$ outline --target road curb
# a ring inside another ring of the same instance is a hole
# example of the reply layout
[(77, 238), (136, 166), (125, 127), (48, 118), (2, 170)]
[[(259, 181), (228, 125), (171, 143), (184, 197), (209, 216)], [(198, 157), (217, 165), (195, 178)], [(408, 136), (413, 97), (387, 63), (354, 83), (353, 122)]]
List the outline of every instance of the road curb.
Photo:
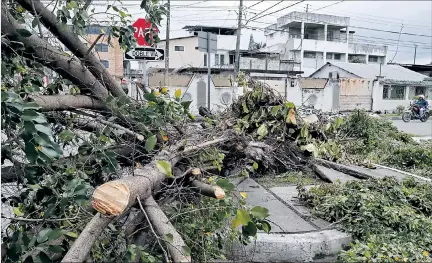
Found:
[(335, 255), (342, 250), (344, 246), (349, 245), (352, 240), (350, 235), (340, 231), (332, 229), (330, 230), (315, 231), (306, 233), (280, 234), (272, 234), (258, 233), (256, 239), (251, 244), (244, 246), (237, 244), (233, 245), (232, 253), (234, 262), (311, 262), (316, 258)]

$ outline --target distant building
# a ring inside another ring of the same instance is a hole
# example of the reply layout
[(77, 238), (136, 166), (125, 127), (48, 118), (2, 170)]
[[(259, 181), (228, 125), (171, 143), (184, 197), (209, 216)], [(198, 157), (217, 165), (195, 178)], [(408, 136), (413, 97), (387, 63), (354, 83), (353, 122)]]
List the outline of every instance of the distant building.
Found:
[(355, 31), (350, 30), (350, 17), (344, 17), (320, 14), (299, 12), (292, 12), (277, 19), (276, 23), (267, 27), (264, 32), (266, 37), (266, 47), (261, 49), (265, 51), (278, 52), (281, 54), (281, 60), (286, 63), (291, 63), (293, 70), (304, 71), (304, 76), (307, 76), (328, 62), (352, 62), (368, 64), (386, 64), (387, 50), (387, 46), (383, 45), (374, 45), (366, 43), (356, 43), (353, 39)]
[(328, 62), (321, 67), (308, 78), (304, 78), (296, 79), (293, 85), (288, 86), (287, 91), (287, 98), (300, 105), (308, 105), (324, 111), (348, 111), (356, 109), (362, 109), (372, 111), (394, 111), (399, 106), (407, 107), (418, 95), (424, 95), (429, 102), (432, 103), (432, 78), (397, 65), (377, 65), (353, 63), (335, 62)]
[(412, 64), (394, 64), (399, 65), (403, 67), (419, 73), (420, 73), (429, 77), (432, 77), (432, 63), (426, 65)]
[[(124, 67), (123, 63), (124, 57), (124, 53), (119, 44), (117, 38), (111, 38), (111, 45), (108, 44), (107, 36), (103, 36), (94, 46), (93, 51), (97, 53), (96, 55), (100, 60), (105, 67), (110, 73), (112, 75), (118, 79), (123, 78), (124, 74)], [(110, 31), (110, 27), (98, 25), (89, 25), (85, 30), (86, 34), (87, 34), (83, 42), (86, 46), (90, 47), (92, 44), (102, 32), (108, 33)], [(65, 51), (70, 52), (65, 46)]]

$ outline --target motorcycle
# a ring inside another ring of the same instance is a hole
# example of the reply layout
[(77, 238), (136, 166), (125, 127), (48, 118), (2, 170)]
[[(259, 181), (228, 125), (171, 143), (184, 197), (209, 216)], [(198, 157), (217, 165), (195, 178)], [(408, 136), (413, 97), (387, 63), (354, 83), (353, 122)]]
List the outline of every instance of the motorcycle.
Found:
[(429, 111), (427, 107), (425, 111), (424, 111), (423, 115), (420, 119), (419, 112), (419, 108), (417, 105), (413, 105), (411, 102), (410, 105), (407, 110), (403, 113), (402, 118), (403, 121), (405, 122), (409, 122), (410, 120), (414, 120), (418, 119), (422, 121), (422, 122), (426, 122), (428, 120), (429, 116)]

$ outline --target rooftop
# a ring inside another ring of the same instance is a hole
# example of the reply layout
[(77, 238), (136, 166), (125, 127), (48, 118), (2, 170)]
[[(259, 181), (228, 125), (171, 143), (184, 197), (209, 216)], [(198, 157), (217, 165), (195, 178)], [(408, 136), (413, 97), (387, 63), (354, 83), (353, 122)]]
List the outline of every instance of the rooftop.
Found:
[(191, 32), (201, 31), (208, 32), (220, 35), (235, 35), (236, 31), (236, 28), (234, 27), (224, 27), (212, 26), (200, 25), (196, 25), (190, 26), (192, 25), (188, 25), (182, 28), (183, 29), (184, 29)]
[[(352, 63), (348, 63), (336, 62), (332, 63), (328, 62), (324, 67), (328, 65), (337, 67), (355, 75), (361, 78), (374, 79), (381, 74), (385, 79), (401, 81), (424, 81), (426, 77), (425, 75), (416, 72), (398, 65), (382, 65), (380, 70), (380, 64), (372, 64)], [(322, 69), (320, 68), (318, 71)]]

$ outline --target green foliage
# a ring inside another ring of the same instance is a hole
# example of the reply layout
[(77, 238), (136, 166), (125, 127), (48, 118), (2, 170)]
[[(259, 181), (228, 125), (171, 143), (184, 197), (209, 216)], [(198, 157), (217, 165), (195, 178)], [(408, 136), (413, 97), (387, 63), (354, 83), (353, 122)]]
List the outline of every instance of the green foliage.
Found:
[(246, 205), (244, 197), (240, 198), (239, 203), (232, 198), (232, 192), (236, 187), (225, 178), (215, 180), (210, 177), (210, 181), (221, 187), (226, 191), (226, 195), (225, 199), (221, 200), (205, 197), (201, 197), (193, 204), (182, 204), (177, 207), (173, 207), (168, 212), (168, 216), (172, 215), (171, 221), (180, 234), (182, 233), (186, 243), (190, 249), (193, 259), (199, 262), (207, 262), (213, 260), (226, 260), (225, 256), (228, 248), (235, 242), (240, 242), (246, 244), (250, 242), (250, 237), (255, 237), (258, 230), (263, 230), (270, 233), (271, 228), (267, 219), (269, 215), (268, 210), (263, 207), (250, 207)]
[(390, 176), (379, 180), (351, 181), (343, 185), (339, 184), (325, 185), (312, 188), (308, 191), (301, 187), (299, 193), (300, 198), (313, 208), (314, 214), (330, 222), (340, 222), (344, 230), (352, 234), (354, 239), (349, 249), (340, 253), (338, 259), (343, 262), (393, 262), (397, 261), (410, 262), (428, 262), (432, 259), (430, 255), (432, 251), (432, 185), (419, 183), (411, 179), (400, 182)]

